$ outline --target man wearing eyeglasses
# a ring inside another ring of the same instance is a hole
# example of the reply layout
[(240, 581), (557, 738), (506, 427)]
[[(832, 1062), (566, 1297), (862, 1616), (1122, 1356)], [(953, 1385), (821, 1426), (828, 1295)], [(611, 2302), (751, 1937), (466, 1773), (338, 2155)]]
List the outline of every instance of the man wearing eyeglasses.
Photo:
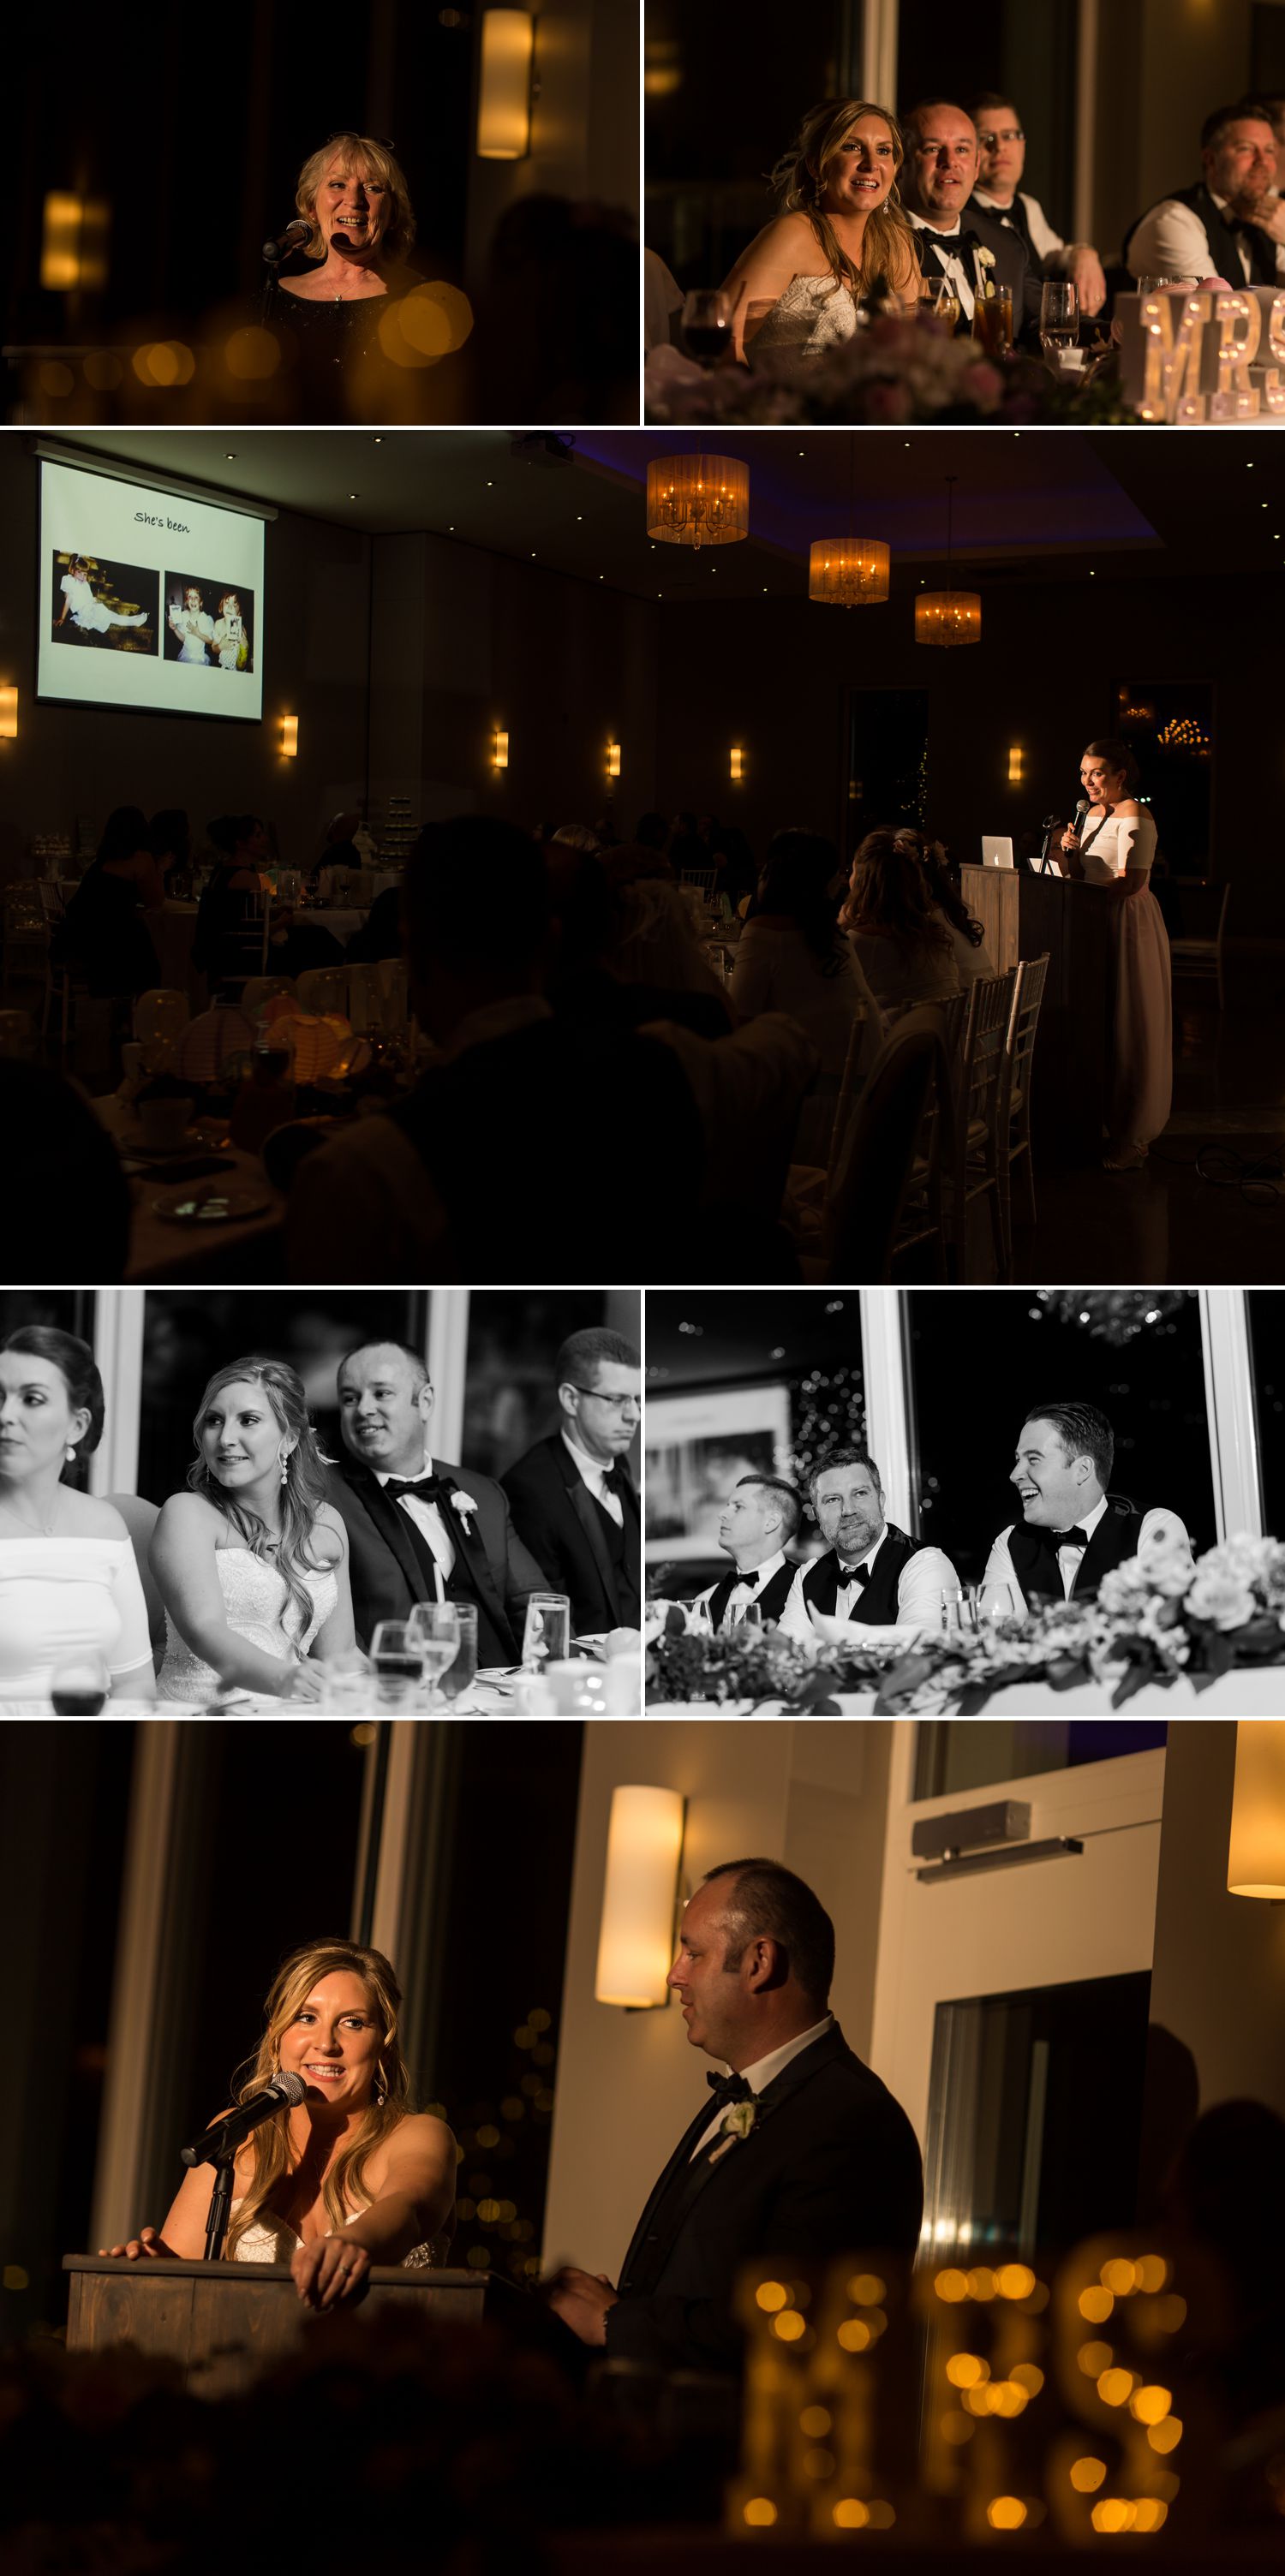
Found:
[(641, 1364), (639, 1351), (622, 1335), (607, 1328), (590, 1326), (568, 1336), (554, 1362), (560, 1427), (525, 1453), (501, 1478), (519, 1537), (541, 1566), (549, 1587), (569, 1597), (574, 1632), (580, 1636), (641, 1625), (641, 1528), (638, 1496), (626, 1460), (640, 1422)]
[(1065, 277), (1076, 286), (1081, 312), (1090, 318), (1101, 312), (1107, 298), (1107, 284), (1100, 257), (1090, 244), (1066, 244), (1054, 230), (1037, 199), (1020, 189), (1026, 154), (1026, 140), (1020, 115), (1012, 103), (995, 94), (985, 94), (974, 103), (971, 113), (977, 129), (979, 153), (978, 180), (970, 203), (1020, 235), (1032, 263), (1044, 277)]

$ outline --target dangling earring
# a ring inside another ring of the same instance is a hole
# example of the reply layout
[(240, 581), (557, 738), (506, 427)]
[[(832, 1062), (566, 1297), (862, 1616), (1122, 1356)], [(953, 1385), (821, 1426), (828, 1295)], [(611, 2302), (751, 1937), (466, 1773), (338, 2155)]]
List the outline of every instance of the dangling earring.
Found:
[(65, 1455), (66, 1463), (70, 1464), (75, 1462), (77, 1454), (77, 1450), (75, 1444), (69, 1443), (66, 1447)]
[(285, 1486), (288, 1481), (289, 1471), (289, 1453), (283, 1450), (279, 1454), (280, 1475), (279, 1480), (281, 1486)]
[(381, 2062), (377, 2062), (376, 2081), (374, 2092), (374, 2099), (377, 2107), (382, 2107), (387, 2098), (387, 2082)]

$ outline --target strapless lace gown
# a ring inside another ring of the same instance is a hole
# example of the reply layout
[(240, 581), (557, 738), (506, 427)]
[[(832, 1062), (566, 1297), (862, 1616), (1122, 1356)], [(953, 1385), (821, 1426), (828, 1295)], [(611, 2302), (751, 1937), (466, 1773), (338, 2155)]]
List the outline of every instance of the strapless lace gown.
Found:
[[(305, 1624), (296, 1605), (288, 1603), (285, 1580), (271, 1563), (242, 1549), (219, 1549), (215, 1559), (229, 1625), (236, 1635), (282, 1661), (302, 1660), (317, 1633), (331, 1615), (338, 1597), (338, 1580), (331, 1570), (308, 1572), (304, 1578), (312, 1603), (312, 1614)], [(192, 1652), (174, 1626), (166, 1610), (166, 1652), (158, 1681), (158, 1697), (203, 1706), (218, 1686), (219, 1674)]]
[[(285, 2222), (268, 2211), (255, 2218), (232, 2247), (228, 2259), (243, 2263), (288, 2264), (303, 2239)], [(445, 2268), (450, 2251), (451, 2233), (445, 2233), (414, 2247), (402, 2259), (401, 2268)], [(242, 2203), (235, 2199), (230, 2210), (233, 2218)], [(354, 2218), (362, 2214), (354, 2208), (349, 2214)]]
[(850, 341), (858, 326), (857, 305), (849, 289), (828, 274), (796, 276), (764, 317), (757, 331), (746, 345), (751, 364), (761, 351), (802, 359), (823, 356)]

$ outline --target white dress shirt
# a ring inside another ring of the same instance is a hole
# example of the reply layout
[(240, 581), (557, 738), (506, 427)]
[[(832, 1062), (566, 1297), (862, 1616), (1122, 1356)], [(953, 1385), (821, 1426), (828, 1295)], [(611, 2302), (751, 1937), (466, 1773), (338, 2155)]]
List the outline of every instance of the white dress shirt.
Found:
[[(786, 1551), (780, 1548), (759, 1565), (741, 1574), (731, 1590), (723, 1616), (722, 1626), (729, 1627), (738, 1623), (743, 1617), (746, 1605), (756, 1599), (760, 1591), (787, 1562)], [(712, 1585), (696, 1596), (690, 1606), (694, 1612), (703, 1613), (709, 1620), (709, 1604), (716, 1586)]]
[[(1164, 1506), (1147, 1511), (1143, 1518), (1137, 1552), (1139, 1560), (1157, 1541), (1178, 1543), (1190, 1550), (1189, 1534), (1178, 1515)], [(1016, 1525), (1010, 1524), (1001, 1532), (992, 1545), (984, 1577), (984, 1583), (1007, 1583), (1012, 1591), (1016, 1615), (1025, 1615), (1028, 1607), (1012, 1564), (1008, 1543)], [(1056, 1550), (1065, 1601), (1069, 1599), (1086, 1551), (1072, 1544)], [(1108, 1509), (1108, 1498), (1103, 1496), (1096, 1507), (1077, 1523), (1090, 1541)]]
[[(409, 1494), (396, 1497), (397, 1505), (414, 1524), (426, 1540), (434, 1559), (436, 1599), (441, 1602), (445, 1597), (445, 1585), (454, 1570), (456, 1551), (440, 1505)], [(426, 1463), (414, 1482), (428, 1481), (435, 1473), (430, 1461)], [(381, 1489), (389, 1482), (391, 1472), (374, 1471)]]
[[(1055, 232), (1038, 201), (1026, 192), (1019, 191), (1020, 201), (1025, 211), (1032, 247), (1039, 260), (1048, 261), (1057, 253), (1068, 254), (1075, 246), (1066, 244)], [(1012, 201), (1003, 205), (979, 185), (973, 192), (976, 203), (1001, 223), (1006, 221), (1021, 239), (1020, 228), (1012, 219)]]
[(613, 1462), (605, 1462), (593, 1457), (579, 1446), (564, 1427), (561, 1435), (582, 1480), (591, 1494), (617, 1526), (624, 1528), (624, 1506), (618, 1494), (605, 1486), (604, 1480)]
[[(948, 1558), (936, 1547), (923, 1547), (901, 1569), (898, 1585), (896, 1626), (916, 1630), (941, 1628), (941, 1592), (960, 1590), (959, 1576)], [(811, 1563), (798, 1571), (779, 1624), (779, 1632), (806, 1643), (816, 1639), (803, 1589), (804, 1578), (812, 1569)], [(855, 1580), (860, 1573), (868, 1577), (887, 1534), (886, 1525), (871, 1550), (851, 1569), (849, 1579), (838, 1587), (833, 1618), (846, 1620), (865, 1587)], [(870, 1633), (882, 1633), (877, 1625)], [(857, 1622), (857, 1635), (864, 1623)]]
[[(1144, 275), (1199, 280), (1216, 272), (1213, 251), (1197, 211), (1171, 197), (1151, 208), (1134, 230), (1128, 242), (1127, 263), (1134, 280)], [(1244, 282), (1251, 281), (1251, 265), (1247, 243), (1239, 236), (1235, 245)], [(1276, 243), (1274, 247), (1277, 273), (1285, 278), (1285, 246)], [(1225, 214), (1229, 201), (1209, 191), (1213, 206)]]
[[(759, 2095), (782, 2069), (833, 2026), (833, 2015), (827, 2012), (819, 2022), (742, 2071), (745, 2080), (755, 2095)], [(707, 2126), (696, 2142), (689, 2162), (702, 2152), (716, 2135), (726, 2115), (727, 2104), (714, 2107)]]
[(912, 212), (909, 219), (917, 231), (931, 234), (958, 294), (962, 311), (967, 318), (972, 319), (976, 303), (976, 284), (969, 258), (957, 244), (964, 228), (959, 217), (951, 227), (939, 228)]

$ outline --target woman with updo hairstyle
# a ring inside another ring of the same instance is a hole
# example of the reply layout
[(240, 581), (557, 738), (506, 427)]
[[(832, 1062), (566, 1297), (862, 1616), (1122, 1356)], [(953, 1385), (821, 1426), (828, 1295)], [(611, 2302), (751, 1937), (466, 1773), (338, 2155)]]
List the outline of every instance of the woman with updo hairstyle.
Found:
[(155, 1688), (146, 1603), (125, 1521), (111, 1504), (81, 1490), (82, 1464), (99, 1445), (104, 1421), (103, 1383), (87, 1343), (51, 1325), (17, 1327), (0, 1342), (0, 1703), (9, 1713), (48, 1714), (53, 1690), (87, 1714), (108, 1698), (153, 1705)]
[(326, 1467), (309, 1420), (303, 1383), (293, 1369), (275, 1358), (255, 1354), (216, 1371), (205, 1391), (192, 1426), (196, 1450), (183, 1493), (171, 1496), (160, 1511), (149, 1558), (164, 1605), (168, 1641), (159, 1679), (162, 1698), (205, 1707), (213, 1696), (227, 1693), (316, 1702), (323, 1695), (325, 1662), (349, 1652), (355, 1643), (344, 1522), (326, 1498)]
[[(304, 2097), (260, 2124), (236, 2154), (234, 2193), (224, 2258), (242, 2263), (289, 2264), (300, 2300), (323, 2309), (352, 2297), (374, 2264), (440, 2268), (449, 2254), (455, 2196), (456, 2148), (444, 2120), (415, 2110), (400, 2035), (402, 1996), (394, 1970), (382, 1952), (339, 1938), (309, 1942), (285, 1960), (265, 2001), (263, 2037), (219, 2120), (285, 2073), (301, 2079)], [(99, 2251), (114, 2257), (197, 2259), (204, 2255), (213, 2173), (202, 2165), (187, 2172), (160, 2230), (144, 2225), (137, 2237)]]
[(317, 416), (344, 410), (342, 370), (378, 353), (378, 325), (390, 299), (402, 296), (419, 281), (405, 260), (415, 237), (415, 220), (405, 176), (390, 143), (349, 130), (332, 135), (304, 161), (296, 186), (297, 215), (310, 229), (300, 254), (311, 266), (294, 274), (273, 273), (261, 314), (268, 330), (287, 333), (302, 378), (301, 391), (312, 396)]
[(940, 912), (922, 862), (922, 840), (913, 830), (879, 827), (863, 838), (852, 864), (849, 893), (839, 916), (884, 1019), (890, 1023), (917, 1004), (943, 1001), (962, 990), (953, 931)]
[(773, 835), (758, 880), (754, 903), (736, 948), (730, 995), (737, 1011), (745, 1018), (782, 1011), (801, 1023), (818, 1054), (818, 1068), (802, 1104), (792, 1155), (796, 1162), (818, 1166), (827, 1160), (838, 1097), (845, 1084), (854, 1029), (861, 1028), (856, 1069), (863, 1080), (877, 1055), (884, 1036), (882, 1016), (851, 942), (838, 926), (836, 897), (830, 890), (840, 863), (833, 843), (807, 830), (789, 827)]
[(917, 308), (920, 275), (913, 228), (900, 203), (897, 181), (904, 157), (903, 138), (891, 112), (865, 100), (824, 101), (807, 112), (797, 137), (771, 174), (782, 209), (742, 254), (724, 285), (733, 303), (733, 340), (738, 358), (749, 348), (789, 352), (800, 358), (819, 357), (854, 336), (861, 303), (880, 302), (911, 313)]
[(1118, 1172), (1141, 1169), (1151, 1143), (1167, 1125), (1172, 1103), (1172, 997), (1170, 949), (1162, 915), (1149, 883), (1158, 839), (1153, 815), (1137, 796), (1141, 776), (1129, 745), (1117, 738), (1091, 741), (1081, 758), (1080, 777), (1088, 812), (1065, 827), (1060, 840), (1063, 872), (1102, 888), (1111, 898), (1112, 978), (1111, 1045), (1104, 1168)]

